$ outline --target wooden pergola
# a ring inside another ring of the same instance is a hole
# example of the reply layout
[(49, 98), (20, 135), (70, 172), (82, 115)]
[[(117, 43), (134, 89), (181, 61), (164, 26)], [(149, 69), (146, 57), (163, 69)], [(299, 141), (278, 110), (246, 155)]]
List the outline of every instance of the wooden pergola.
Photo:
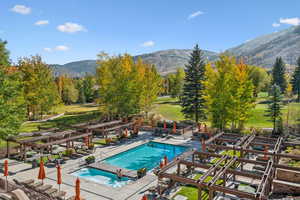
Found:
[[(203, 143), (207, 148), (203, 153), (196, 150), (191, 150), (183, 154), (157, 172), (160, 193), (163, 193), (165, 188), (161, 186), (163, 178), (167, 178), (171, 180), (169, 187), (171, 186), (176, 182), (191, 185), (198, 188), (198, 199), (201, 200), (201, 191), (204, 190), (208, 191), (209, 200), (212, 200), (217, 192), (236, 196), (240, 198), (263, 200), (268, 198), (271, 191), (276, 169), (283, 169), (292, 170), (300, 172), (300, 168), (284, 165), (279, 163), (280, 158), (288, 158), (300, 160), (300, 156), (283, 153), (283, 151), (286, 147), (295, 146), (295, 144), (287, 142), (281, 137), (277, 138), (270, 138), (258, 136), (254, 134), (246, 135), (243, 136), (235, 134), (231, 134), (219, 133), (210, 138)], [(231, 181), (231, 183), (237, 180), (237, 177), (247, 179), (257, 180), (258, 184), (255, 193), (251, 193), (238, 190), (229, 186), (227, 183)], [(203, 170), (204, 172), (200, 178), (196, 180), (185, 176), (182, 172), (183, 167), (192, 171), (199, 169)], [(264, 170), (262, 174), (256, 172), (245, 168), (245, 164), (263, 165)], [(248, 158), (250, 153), (255, 156), (264, 155), (265, 159), (257, 160)], [(220, 150), (231, 150), (233, 155), (220, 154)], [(261, 146), (265, 147), (264, 150), (256, 150), (252, 148), (256, 146)], [(175, 175), (171, 169), (174, 169), (172, 168), (177, 167)], [(217, 180), (222, 180), (221, 184), (217, 184)], [(266, 148), (271, 151), (265, 151)], [(210, 177), (209, 181), (206, 180)]]
[[(38, 149), (41, 153), (46, 149), (48, 149), (51, 153), (52, 151), (52, 146), (55, 145), (67, 143), (66, 144), (67, 149), (73, 147), (74, 147), (74, 141), (75, 141), (82, 138), (88, 138), (89, 143), (91, 143), (92, 139), (92, 132), (84, 132), (86, 133), (79, 132), (75, 130), (66, 130), (68, 131), (57, 132), (53, 132), (46, 135), (38, 136), (26, 139), (18, 139), (17, 137), (9, 138), (7, 141), (7, 149), (9, 149), (9, 143), (12, 142), (18, 143), (20, 146), (20, 150), (21, 150), (20, 154), (24, 161), (26, 161), (26, 151), (27, 147), (30, 147)], [(7, 153), (9, 158), (10, 154), (9, 150)]]

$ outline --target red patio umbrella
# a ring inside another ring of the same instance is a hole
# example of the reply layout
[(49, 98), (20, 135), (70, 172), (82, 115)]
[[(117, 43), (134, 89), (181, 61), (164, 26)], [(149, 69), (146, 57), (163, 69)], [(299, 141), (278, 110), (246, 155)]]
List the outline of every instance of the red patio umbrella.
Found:
[(142, 198), (142, 200), (148, 200), (147, 196), (145, 194)]
[(202, 152), (205, 152), (206, 150), (206, 146), (204, 138), (201, 139)]
[(176, 122), (174, 122), (173, 125), (173, 133), (176, 133)]
[(62, 183), (62, 179), (61, 168), (59, 164), (57, 166), (57, 183), (59, 186), (59, 192), (60, 190), (60, 186)]
[(163, 168), (164, 165), (162, 161), (160, 161), (160, 163), (159, 167), (162, 168)]
[(78, 177), (76, 181), (75, 192), (75, 199), (73, 200), (80, 200), (81, 199), (80, 196), (80, 181)]
[(167, 165), (168, 164), (168, 160), (167, 156), (164, 156), (164, 165)]
[(8, 173), (8, 160), (5, 160), (4, 163), (4, 175), (6, 178), (6, 192), (8, 189), (8, 183), (7, 179)]
[(166, 131), (167, 125), (165, 120), (164, 122), (164, 126), (163, 124), (164, 131)]
[(38, 179), (42, 180), (42, 183), (43, 181), (46, 177), (44, 165), (43, 161), (41, 159), (40, 163), (40, 167), (39, 170)]

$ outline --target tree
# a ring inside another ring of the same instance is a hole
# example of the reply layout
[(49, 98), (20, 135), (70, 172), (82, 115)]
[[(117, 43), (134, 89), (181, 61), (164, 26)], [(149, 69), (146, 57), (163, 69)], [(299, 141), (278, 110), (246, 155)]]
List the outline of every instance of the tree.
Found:
[(22, 84), (20, 78), (20, 74), (16, 68), (9, 66), (9, 54), (5, 47), (6, 42), (0, 42), (0, 139), (7, 139), (7, 137), (18, 134), (18, 131), (25, 118), (25, 108), (23, 94), (23, 89)]
[(154, 66), (151, 66), (143, 62), (141, 58), (139, 58), (136, 63), (131, 56), (127, 54), (120, 56), (107, 58), (103, 59), (102, 53), (98, 62), (99, 66), (97, 69), (97, 82), (99, 86), (99, 102), (101, 111), (105, 113), (109, 116), (118, 116), (125, 117), (142, 111), (148, 112), (151, 105), (156, 98), (160, 91), (161, 80)]
[(263, 68), (255, 66), (248, 66), (249, 73), (249, 77), (253, 84), (254, 88), (254, 95), (256, 98), (260, 91), (266, 91), (266, 89), (270, 84), (270, 78), (266, 70)]
[(286, 67), (285, 69), (285, 64), (282, 59), (283, 58), (280, 57), (276, 58), (275, 64), (274, 64), (272, 72), (272, 82), (273, 86), (275, 84), (280, 87), (281, 94), (282, 93), (284, 93), (286, 89), (287, 83), (285, 75)]
[(30, 58), (24, 58), (19, 61), (19, 69), (21, 73), (23, 86), (24, 86), (24, 93), (25, 101), (27, 108), (27, 115), (29, 119), (33, 119), (42, 118), (43, 114), (49, 113), (52, 108), (59, 103), (59, 96), (57, 88), (54, 79), (52, 69), (46, 64), (42, 60), (40, 56), (34, 56)]
[(183, 87), (185, 74), (184, 69), (178, 67), (175, 74), (169, 74), (167, 78), (168, 78), (169, 86), (169, 92), (170, 94), (173, 98), (178, 97), (181, 95)]
[(10, 66), (9, 53), (9, 52), (6, 48), (7, 41), (6, 43), (6, 41), (2, 41), (0, 38), (0, 66), (4, 66), (6, 67)]
[(254, 94), (254, 86), (252, 80), (251, 80), (249, 75), (248, 66), (241, 62), (242, 63), (235, 65), (237, 66), (233, 68), (233, 76), (232, 89), (231, 93), (233, 102), (231, 110), (230, 109), (231, 117), (232, 129), (237, 129), (241, 130), (244, 128), (244, 124), (249, 117), (251, 116), (251, 112), (254, 107), (254, 101), (255, 103)]
[(197, 123), (201, 120), (205, 120), (205, 115), (204, 111), (205, 107), (204, 102), (205, 104), (204, 93), (204, 86), (203, 81), (205, 81), (205, 62), (203, 56), (203, 52), (200, 50), (198, 45), (196, 45), (191, 55), (190, 59), (188, 63), (185, 67), (185, 76), (182, 95), (180, 99), (181, 104), (182, 108), (182, 112), (186, 118), (193, 118)]
[(278, 123), (282, 122), (282, 111), (281, 113), (282, 107), (282, 103), (281, 105), (282, 100), (280, 87), (275, 84), (273, 85), (272, 85), (270, 90), (268, 108), (266, 111), (266, 116), (270, 118), (270, 120), (273, 124), (273, 133), (275, 134), (279, 134), (277, 128), (281, 126)]
[(291, 82), (293, 90), (293, 93), (297, 95), (297, 102), (300, 102), (300, 56), (297, 61), (298, 66), (296, 67), (292, 77)]
[(86, 101), (86, 102), (90, 103), (94, 101), (95, 94), (95, 90), (94, 87), (96, 82), (93, 76), (87, 74), (83, 79), (83, 90)]

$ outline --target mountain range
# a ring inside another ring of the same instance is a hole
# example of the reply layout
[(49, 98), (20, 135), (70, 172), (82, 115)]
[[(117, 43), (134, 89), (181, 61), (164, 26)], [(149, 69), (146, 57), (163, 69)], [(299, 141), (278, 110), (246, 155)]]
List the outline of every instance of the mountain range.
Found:
[[(297, 59), (300, 55), (300, 26), (294, 26), (287, 29), (262, 36), (246, 42), (238, 46), (229, 49), (224, 51), (239, 58), (243, 58), (247, 64), (259, 66), (266, 68), (271, 68), (276, 58), (277, 57), (281, 56), (288, 65), (295, 65)], [(192, 49), (170, 49), (168, 50), (156, 51), (156, 52), (138, 55), (134, 56), (135, 61), (139, 56), (146, 62), (155, 65), (161, 74), (165, 74), (173, 72), (179, 67), (183, 67), (188, 62)], [(96, 65), (96, 60), (83, 60), (79, 61), (73, 62), (62, 65), (51, 65), (57, 75), (62, 73), (66, 73), (72, 76), (81, 76), (87, 73), (95, 73), (97, 64)], [(205, 58), (210, 61), (215, 61), (218, 57), (218, 53), (210, 51), (203, 50)]]

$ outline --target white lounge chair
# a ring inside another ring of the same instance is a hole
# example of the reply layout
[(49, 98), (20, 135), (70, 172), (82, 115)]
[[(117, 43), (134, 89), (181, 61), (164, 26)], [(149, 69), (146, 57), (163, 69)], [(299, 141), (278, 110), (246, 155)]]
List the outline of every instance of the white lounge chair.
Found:
[(20, 189), (15, 189), (17, 190), (12, 191), (12, 193), (17, 199), (18, 200), (30, 200), (28, 196), (24, 193), (24, 191)]

